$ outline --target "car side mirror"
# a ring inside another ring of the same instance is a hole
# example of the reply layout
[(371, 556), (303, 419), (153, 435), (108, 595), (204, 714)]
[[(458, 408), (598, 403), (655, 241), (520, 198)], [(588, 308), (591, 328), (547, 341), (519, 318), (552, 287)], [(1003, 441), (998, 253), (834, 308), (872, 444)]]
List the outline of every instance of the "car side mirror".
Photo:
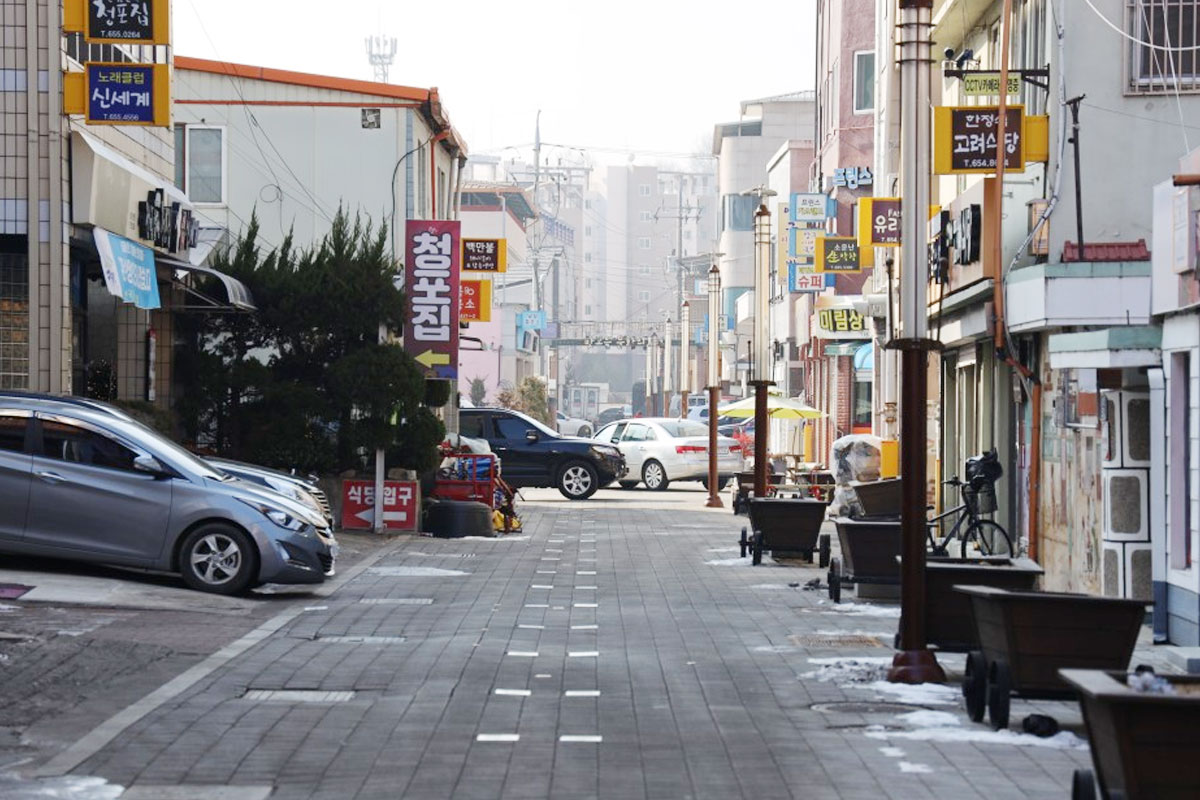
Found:
[(149, 455), (140, 455), (134, 458), (133, 466), (135, 470), (151, 474), (157, 478), (167, 478), (173, 474), (156, 458)]
[(535, 443), (539, 440), (539, 436), (537, 432), (533, 430), (527, 430), (525, 436), (526, 440), (531, 443)]

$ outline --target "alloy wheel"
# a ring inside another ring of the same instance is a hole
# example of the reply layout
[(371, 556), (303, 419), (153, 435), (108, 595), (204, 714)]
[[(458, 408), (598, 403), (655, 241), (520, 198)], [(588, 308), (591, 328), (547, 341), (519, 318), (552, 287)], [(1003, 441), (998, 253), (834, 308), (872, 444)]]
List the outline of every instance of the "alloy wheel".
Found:
[(202, 581), (213, 586), (220, 586), (227, 583), (237, 575), (242, 563), (243, 555), (238, 543), (224, 534), (209, 534), (201, 539), (192, 550), (191, 563), (196, 574)]

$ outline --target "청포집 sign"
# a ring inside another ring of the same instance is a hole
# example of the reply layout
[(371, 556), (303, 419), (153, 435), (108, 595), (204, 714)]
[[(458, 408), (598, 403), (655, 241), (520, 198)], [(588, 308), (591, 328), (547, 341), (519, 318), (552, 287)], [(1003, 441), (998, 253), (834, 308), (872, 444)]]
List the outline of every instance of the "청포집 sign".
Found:
[(437, 378), (457, 378), (459, 336), (460, 258), (460, 222), (444, 220), (407, 220), (406, 227), (405, 287), (411, 314), (404, 338), (405, 350)]

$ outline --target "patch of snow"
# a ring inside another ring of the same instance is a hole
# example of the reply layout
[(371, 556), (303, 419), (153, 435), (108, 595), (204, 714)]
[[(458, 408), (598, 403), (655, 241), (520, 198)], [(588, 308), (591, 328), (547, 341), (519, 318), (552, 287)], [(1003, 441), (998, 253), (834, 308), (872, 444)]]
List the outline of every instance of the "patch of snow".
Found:
[(4, 604), (0, 604), (0, 613), (9, 613), (20, 610), (20, 606)]
[(855, 656), (851, 657), (830, 657), (808, 658), (807, 663), (821, 665), (848, 664), (885, 664), (890, 665), (893, 661), (893, 656)]
[(787, 590), (789, 587), (783, 584), (757, 584), (749, 587), (750, 589), (763, 590)]
[(735, 558), (710, 560), (703, 562), (707, 565), (718, 566), (752, 566), (752, 558), (749, 556), (739, 558)]
[(851, 616), (870, 616), (899, 619), (901, 612), (900, 606), (889, 606), (858, 603), (842, 603), (840, 604), (830, 604), (828, 608), (824, 613), (838, 613)]
[(741, 547), (723, 547), (707, 548), (706, 552), (714, 553), (735, 552), (739, 552)]
[(880, 752), (887, 757), (892, 758), (900, 758), (905, 755), (905, 751), (900, 748), (894, 747), (886, 746), (878, 748)]
[(786, 645), (764, 645), (753, 648), (754, 653), (755, 652), (786, 653), (797, 652), (798, 648)]
[(428, 567), (388, 566), (370, 567), (365, 571), (369, 574), (384, 577), (435, 577), (468, 575), (470, 573), (459, 570), (453, 570)]
[(0, 796), (8, 800), (92, 800), (117, 800), (125, 791), (125, 787), (117, 784), (109, 784), (104, 778), (98, 777), (72, 775), (52, 778), (28, 780), (23, 779), (14, 773), (0, 774)]
[(854, 657), (808, 659), (808, 663), (818, 665), (819, 669), (801, 674), (799, 678), (812, 679), (822, 682), (838, 681), (840, 686), (847, 681), (852, 684), (881, 681), (892, 663), (892, 657)]
[(900, 761), (898, 765), (902, 773), (928, 774), (933, 772), (932, 768), (925, 764)]
[(960, 716), (946, 712), (929, 710), (920, 710), (898, 715), (897, 719), (912, 727), (952, 727), (962, 725)]
[(1006, 729), (997, 731), (973, 727), (937, 727), (923, 728), (907, 731), (888, 731), (879, 726), (873, 726), (866, 729), (866, 737), (881, 740), (902, 739), (943, 743), (967, 742), (1068, 750), (1086, 750), (1088, 746), (1086, 741), (1069, 731), (1061, 731), (1053, 737), (1043, 738)]
[(961, 691), (959, 687), (933, 683), (915, 684), (892, 683), (885, 680), (876, 680), (861, 687), (889, 696), (887, 700), (914, 705), (957, 705), (961, 696)]
[(836, 629), (824, 629), (815, 631), (817, 635), (834, 636), (864, 636), (878, 638), (885, 638), (889, 639), (894, 636), (894, 632), (884, 632), (861, 630), (852, 630), (852, 631)]

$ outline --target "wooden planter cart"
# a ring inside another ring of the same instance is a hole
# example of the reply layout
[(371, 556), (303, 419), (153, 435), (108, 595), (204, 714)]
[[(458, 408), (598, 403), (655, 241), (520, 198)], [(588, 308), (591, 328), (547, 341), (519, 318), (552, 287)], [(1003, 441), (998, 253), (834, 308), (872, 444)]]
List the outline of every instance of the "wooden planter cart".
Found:
[(1077, 594), (1008, 591), (990, 586), (955, 586), (956, 591), (967, 596), (972, 606), (980, 649), (968, 654), (962, 688), (969, 716), (974, 722), (982, 721), (986, 709), (991, 725), (997, 729), (1008, 727), (1011, 695), (1051, 698), (1072, 696), (1071, 688), (1058, 675), (1060, 669), (1124, 670), (1128, 667), (1145, 614), (1145, 605), (1142, 601)]
[(749, 512), (752, 534), (748, 540), (746, 528), (742, 529), (740, 544), (742, 558), (750, 549), (753, 564), (760, 565), (764, 549), (777, 556), (794, 555), (812, 562), (814, 551), (819, 551), (822, 568), (829, 563), (829, 537), (820, 537), (820, 530), (829, 504), (823, 500), (804, 498), (750, 498)]
[(1064, 668), (1060, 673), (1062, 680), (1077, 691), (1087, 729), (1095, 774), (1087, 770), (1075, 770), (1071, 800), (1093, 800), (1098, 782), (1101, 797), (1107, 800), (1124, 799), (1182, 800), (1200, 797), (1200, 681), (1200, 677), (1163, 676), (1174, 690), (1174, 694), (1143, 692), (1129, 688), (1126, 673)]
[(862, 519), (836, 518), (835, 522), (841, 550), (841, 558), (831, 558), (827, 577), (829, 598), (836, 603), (840, 602), (842, 584), (850, 583), (897, 585), (901, 581), (898, 561), (901, 545), (901, 524), (899, 520), (883, 519)]

